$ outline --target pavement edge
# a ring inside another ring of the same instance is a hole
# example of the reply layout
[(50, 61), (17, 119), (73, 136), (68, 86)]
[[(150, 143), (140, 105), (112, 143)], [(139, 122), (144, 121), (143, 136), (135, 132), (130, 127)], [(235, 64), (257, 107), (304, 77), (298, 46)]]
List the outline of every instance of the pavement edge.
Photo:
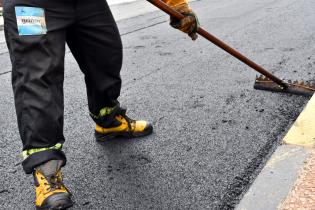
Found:
[(282, 143), (276, 150), (260, 173), (235, 209), (238, 210), (266, 210), (264, 209), (274, 210), (278, 209), (291, 191), (299, 176), (300, 172), (310, 156), (315, 144), (315, 117), (311, 117), (315, 115), (315, 94), (309, 101), (297, 119), (291, 127), (282, 141)]

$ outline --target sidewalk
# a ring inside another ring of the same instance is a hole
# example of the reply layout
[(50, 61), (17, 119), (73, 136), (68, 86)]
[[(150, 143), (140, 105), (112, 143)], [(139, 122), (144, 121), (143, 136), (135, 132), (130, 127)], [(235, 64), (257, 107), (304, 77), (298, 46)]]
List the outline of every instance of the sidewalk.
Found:
[(314, 210), (315, 208), (315, 151), (314, 149), (311, 156), (309, 159), (302, 170), (301, 171), (299, 177), (296, 182), (295, 185), (292, 190), (279, 208), (279, 210), (295, 210), (299, 209)]
[(315, 131), (315, 96), (313, 96), (308, 103), (303, 111), (297, 119), (283, 140), (283, 144), (277, 149), (245, 195), (235, 210), (266, 210), (264, 209), (273, 210), (315, 210)]

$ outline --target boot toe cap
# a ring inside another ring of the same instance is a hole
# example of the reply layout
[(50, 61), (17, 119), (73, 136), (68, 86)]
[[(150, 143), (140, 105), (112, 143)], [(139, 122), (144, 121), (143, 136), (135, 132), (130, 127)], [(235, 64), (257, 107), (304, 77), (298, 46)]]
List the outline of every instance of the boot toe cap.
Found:
[(149, 122), (147, 122), (147, 124), (145, 128), (144, 127), (144, 131), (148, 132), (150, 135), (153, 131), (153, 124)]
[(71, 199), (70, 195), (67, 193), (57, 193), (52, 195), (47, 198), (46, 198), (41, 207), (37, 207), (38, 210), (43, 210), (45, 209), (50, 210), (66, 209), (72, 206), (73, 206), (73, 202)]

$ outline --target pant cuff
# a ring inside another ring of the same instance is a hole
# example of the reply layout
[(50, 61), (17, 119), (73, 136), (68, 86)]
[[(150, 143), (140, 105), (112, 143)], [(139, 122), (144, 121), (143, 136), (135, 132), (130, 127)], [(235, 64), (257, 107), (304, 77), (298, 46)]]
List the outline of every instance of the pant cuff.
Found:
[(52, 150), (48, 150), (35, 153), (27, 157), (22, 163), (23, 168), (26, 174), (31, 174), (37, 166), (41, 165), (50, 160), (63, 160), (62, 167), (66, 165), (66, 157), (63, 151), (55, 149), (50, 149)]

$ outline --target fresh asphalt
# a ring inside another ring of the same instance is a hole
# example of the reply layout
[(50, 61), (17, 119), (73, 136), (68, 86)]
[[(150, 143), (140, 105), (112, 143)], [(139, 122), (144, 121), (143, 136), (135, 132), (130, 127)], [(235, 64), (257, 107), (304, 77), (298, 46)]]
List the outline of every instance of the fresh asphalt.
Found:
[[(65, 89), (65, 134), (67, 141), (64, 147), (69, 162), (64, 169), (65, 181), (73, 193), (76, 204), (73, 209), (233, 209), (255, 178), (307, 101), (305, 97), (258, 91), (252, 88), (256, 73), (203, 39), (193, 42), (184, 35), (170, 28), (163, 13), (155, 11), (135, 17), (119, 20), (118, 24), (121, 32), (124, 45), (123, 87), (120, 102), (129, 108), (129, 113), (132, 117), (151, 120), (155, 128), (154, 135), (136, 140), (120, 140), (103, 143), (96, 143), (93, 136), (93, 122), (89, 119), (83, 77), (70, 52), (66, 56)], [(279, 76), (290, 79), (314, 80), (315, 52), (315, 2), (306, 0), (249, 0), (245, 2), (240, 0), (201, 0), (192, 3), (192, 7), (199, 15), (201, 24), (210, 31)], [(25, 176), (21, 168), (19, 155), (21, 146), (17, 129), (12, 92), (10, 84), (10, 64), (7, 51), (1, 36), (0, 41), (0, 111), (0, 209), (33, 209), (34, 194), (31, 176)]]

